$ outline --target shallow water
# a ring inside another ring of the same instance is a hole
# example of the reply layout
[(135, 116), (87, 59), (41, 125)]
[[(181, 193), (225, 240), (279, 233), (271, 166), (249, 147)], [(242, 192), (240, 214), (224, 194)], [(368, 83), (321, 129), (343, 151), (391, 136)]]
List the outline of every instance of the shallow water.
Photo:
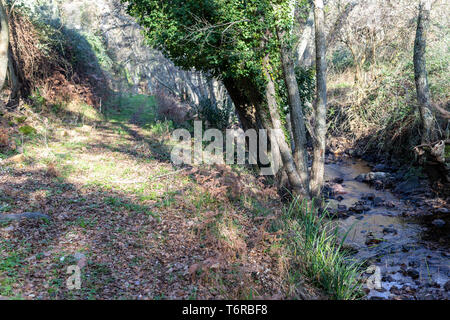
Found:
[[(368, 265), (376, 265), (381, 272), (381, 288), (371, 289), (366, 298), (402, 299), (449, 299), (449, 294), (444, 288), (445, 283), (449, 281), (450, 271), (450, 256), (447, 244), (425, 240), (431, 238), (429, 234), (434, 232), (433, 228), (423, 225), (419, 219), (405, 218), (401, 214), (416, 209), (411, 207), (387, 190), (376, 190), (367, 184), (356, 181), (355, 177), (362, 173), (367, 173), (372, 170), (364, 161), (348, 159), (343, 159), (326, 164), (325, 173), (325, 179), (331, 181), (337, 178), (343, 178), (342, 186), (345, 192), (341, 201), (330, 199), (328, 203), (328, 208), (335, 208), (339, 205), (352, 206), (367, 194), (371, 194), (391, 203), (394, 207), (381, 206), (377, 207), (371, 206), (369, 210), (360, 214), (356, 213), (344, 219), (338, 219), (337, 222), (343, 232), (350, 230), (344, 244), (358, 251), (354, 254), (355, 259), (368, 261)], [(379, 243), (365, 244), (369, 237), (379, 239)]]

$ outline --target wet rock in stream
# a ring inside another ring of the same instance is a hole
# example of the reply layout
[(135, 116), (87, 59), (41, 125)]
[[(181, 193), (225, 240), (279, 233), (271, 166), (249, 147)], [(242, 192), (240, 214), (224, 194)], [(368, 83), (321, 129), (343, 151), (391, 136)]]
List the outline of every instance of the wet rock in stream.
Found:
[(440, 219), (436, 219), (432, 221), (432, 224), (437, 227), (442, 227), (446, 224), (444, 220)]
[(420, 275), (420, 274), (417, 270), (413, 269), (408, 269), (406, 272), (408, 276), (409, 276), (413, 279), (416, 280), (414, 279), (419, 279)]
[(450, 291), (450, 280), (446, 282), (444, 286), (445, 291), (448, 292)]
[(379, 180), (381, 181), (386, 179), (390, 177), (390, 174), (385, 172), (368, 172), (370, 173), (362, 174), (359, 175), (354, 179), (360, 182), (364, 182), (368, 183), (373, 182), (377, 180)]
[(417, 192), (421, 187), (421, 186), (419, 178), (420, 177), (414, 176), (407, 180), (398, 184), (396, 188), (394, 190), (395, 193), (405, 194), (409, 194)]
[(375, 197), (373, 200), (373, 203), (374, 207), (378, 207), (383, 205), (384, 204), (384, 200), (383, 199), (379, 197)]

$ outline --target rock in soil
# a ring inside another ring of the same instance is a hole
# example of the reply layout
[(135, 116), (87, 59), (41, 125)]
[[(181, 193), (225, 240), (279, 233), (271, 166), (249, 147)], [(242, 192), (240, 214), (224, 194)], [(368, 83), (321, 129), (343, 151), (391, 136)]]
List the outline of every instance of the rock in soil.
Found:
[(50, 216), (43, 214), (39, 212), (24, 212), (26, 213), (16, 214), (4, 214), (0, 215), (0, 222), (4, 222), (17, 220), (24, 219), (41, 219), (50, 220)]

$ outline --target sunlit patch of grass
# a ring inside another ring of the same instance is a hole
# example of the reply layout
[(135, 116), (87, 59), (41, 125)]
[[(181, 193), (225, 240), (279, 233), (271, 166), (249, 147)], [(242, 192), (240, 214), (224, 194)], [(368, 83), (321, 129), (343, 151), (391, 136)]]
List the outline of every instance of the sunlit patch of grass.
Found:
[(63, 110), (60, 111), (72, 114), (72, 117), (78, 117), (77, 121), (81, 121), (81, 123), (90, 122), (99, 122), (104, 120), (103, 116), (98, 110), (91, 106), (85, 103), (77, 101), (72, 101), (65, 105)]
[(108, 102), (107, 116), (114, 122), (124, 122), (130, 120), (135, 113), (140, 112), (139, 118), (139, 122), (145, 125), (145, 124), (154, 122), (156, 118), (156, 104), (155, 100), (153, 96), (141, 95), (120, 95), (122, 96), (115, 97)]

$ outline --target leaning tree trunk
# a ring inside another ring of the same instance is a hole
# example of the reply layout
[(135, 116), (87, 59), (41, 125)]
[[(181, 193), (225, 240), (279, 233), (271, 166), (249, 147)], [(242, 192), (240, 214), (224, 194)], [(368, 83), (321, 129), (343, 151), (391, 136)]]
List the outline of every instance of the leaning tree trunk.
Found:
[(2, 1), (0, 0), (0, 26), (1, 30), (0, 31), (0, 90), (4, 88), (6, 78), (8, 65), (9, 41), (9, 32), (8, 19), (7, 14), (3, 5)]
[[(261, 113), (261, 107), (264, 103), (264, 96), (260, 95), (257, 88), (252, 83), (251, 79), (244, 78), (239, 80), (227, 78), (224, 78), (222, 81), (230, 97), (234, 104), (236, 112), (240, 121), (243, 130), (245, 131), (251, 129), (266, 129), (270, 135), (272, 131), (272, 121)], [(280, 147), (276, 138), (274, 142), (270, 138), (269, 143), (275, 143), (270, 147), (273, 163), (271, 164), (280, 169), (275, 175), (280, 191), (286, 184), (286, 180), (288, 180), (283, 165), (283, 159), (280, 151)]]
[(304, 55), (312, 36), (312, 31), (314, 23), (314, 14), (312, 9), (308, 17), (303, 31), (300, 38), (296, 46), (297, 48), (296, 56), (297, 54), (297, 64), (299, 65), (303, 65), (304, 63)]
[(315, 120), (314, 137), (314, 144), (313, 161), (311, 171), (311, 178), (310, 187), (312, 196), (317, 197), (320, 195), (324, 179), (324, 165), (327, 127), (326, 124), (326, 106), (327, 102), (326, 73), (326, 50), (324, 26), (324, 15), (323, 0), (314, 0), (315, 31), (316, 53), (316, 97), (314, 105)]
[(426, 49), (426, 35), (429, 24), (430, 11), (431, 7), (431, 0), (421, 0), (419, 6), (419, 11), (414, 48), (414, 67), (415, 81), (420, 114), (423, 128), (422, 137), (422, 143), (426, 143), (430, 142), (432, 138), (433, 116), (431, 110), (431, 99), (427, 75), (425, 55)]
[(306, 143), (306, 134), (304, 118), (299, 90), (294, 67), (294, 62), (291, 56), (291, 51), (283, 42), (285, 34), (282, 32), (278, 32), (279, 39), (282, 43), (281, 48), (281, 57), (283, 68), (284, 81), (286, 85), (288, 93), (288, 98), (290, 110), (290, 117), (294, 142), (294, 159), (303, 188), (308, 195), (309, 193), (309, 180), (307, 156)]
[[(270, 72), (271, 68), (268, 54), (263, 58), (263, 67), (264, 77), (266, 81), (266, 98), (273, 129), (272, 133), (277, 141), (284, 167), (290, 184), (295, 194), (305, 197), (309, 197), (309, 195), (304, 187), (300, 176), (297, 170), (291, 151), (284, 135), (278, 109), (278, 105), (276, 101), (276, 94), (275, 85)], [(259, 107), (259, 111), (262, 112)]]

